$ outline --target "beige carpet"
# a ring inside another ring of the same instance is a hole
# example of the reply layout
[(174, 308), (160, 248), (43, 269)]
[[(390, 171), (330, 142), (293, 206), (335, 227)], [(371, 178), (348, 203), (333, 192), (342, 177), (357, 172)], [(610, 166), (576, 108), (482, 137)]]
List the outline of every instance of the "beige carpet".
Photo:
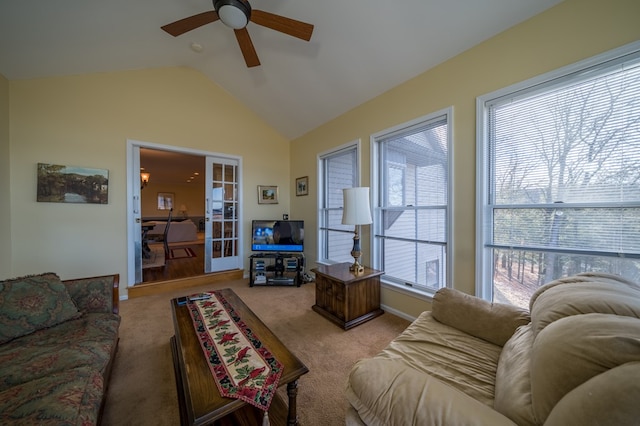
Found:
[(120, 343), (109, 388), (103, 421), (103, 425), (179, 425), (179, 417), (169, 338), (174, 334), (169, 302), (171, 298), (204, 290), (231, 287), (245, 302), (308, 367), (310, 371), (299, 380), (298, 405), (298, 416), (301, 425), (343, 425), (347, 403), (343, 395), (348, 371), (356, 360), (376, 354), (410, 323), (388, 313), (346, 332), (311, 310), (315, 300), (314, 282), (299, 287), (249, 287), (247, 280), (238, 280), (219, 285), (193, 288), (183, 291), (133, 299), (121, 302), (121, 316)]

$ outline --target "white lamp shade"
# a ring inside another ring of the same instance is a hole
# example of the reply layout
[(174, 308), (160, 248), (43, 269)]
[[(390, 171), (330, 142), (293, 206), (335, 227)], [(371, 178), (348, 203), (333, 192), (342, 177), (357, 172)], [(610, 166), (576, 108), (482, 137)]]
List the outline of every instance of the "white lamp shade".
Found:
[(187, 211), (187, 208), (185, 204), (181, 204), (180, 209), (178, 210), (185, 212), (183, 211)]
[(344, 206), (342, 220), (342, 224), (351, 225), (360, 225), (373, 223), (370, 210), (369, 193), (369, 187), (355, 187), (353, 188), (343, 188)]

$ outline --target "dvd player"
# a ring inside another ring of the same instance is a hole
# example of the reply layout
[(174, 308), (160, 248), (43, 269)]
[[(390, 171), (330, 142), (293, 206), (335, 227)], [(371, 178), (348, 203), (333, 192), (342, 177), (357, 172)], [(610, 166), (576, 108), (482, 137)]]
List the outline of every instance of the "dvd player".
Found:
[(267, 279), (268, 283), (277, 284), (293, 284), (294, 282), (294, 278), (280, 277), (274, 277)]

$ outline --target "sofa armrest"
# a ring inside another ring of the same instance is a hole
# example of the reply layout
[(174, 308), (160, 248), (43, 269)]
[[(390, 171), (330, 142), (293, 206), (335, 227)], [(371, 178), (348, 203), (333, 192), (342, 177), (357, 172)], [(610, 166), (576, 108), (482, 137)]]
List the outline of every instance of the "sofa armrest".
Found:
[(494, 303), (469, 295), (457, 290), (446, 288), (442, 288), (435, 293), (432, 305), (432, 316), (440, 322), (492, 343), (503, 346), (519, 326), (525, 325), (530, 322), (530, 315), (527, 310), (506, 304)]
[(62, 281), (65, 285), (69, 294), (80, 311), (84, 312), (101, 313), (112, 313), (117, 314), (119, 311), (118, 300), (119, 302), (119, 294), (118, 290), (119, 284), (119, 274), (82, 278), (66, 280)]

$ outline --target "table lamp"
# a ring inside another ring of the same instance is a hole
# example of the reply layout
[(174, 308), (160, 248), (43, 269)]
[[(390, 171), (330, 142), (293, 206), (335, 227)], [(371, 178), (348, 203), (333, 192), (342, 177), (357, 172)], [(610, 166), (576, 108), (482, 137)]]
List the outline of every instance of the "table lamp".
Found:
[(354, 258), (354, 262), (349, 269), (356, 274), (364, 272), (364, 267), (358, 262), (361, 256), (361, 252), (359, 234), (359, 226), (372, 223), (372, 219), (370, 211), (369, 192), (369, 187), (343, 188), (343, 209), (342, 224), (351, 225), (355, 225), (353, 241), (355, 241), (350, 255)]

